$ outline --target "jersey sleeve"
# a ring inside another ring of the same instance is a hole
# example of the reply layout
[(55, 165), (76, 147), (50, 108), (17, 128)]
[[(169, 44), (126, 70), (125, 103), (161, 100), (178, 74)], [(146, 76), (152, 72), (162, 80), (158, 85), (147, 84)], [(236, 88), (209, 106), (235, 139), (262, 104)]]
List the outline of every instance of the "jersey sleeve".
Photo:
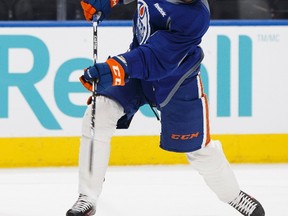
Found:
[(173, 74), (185, 59), (186, 56), (193, 54), (201, 40), (201, 38), (192, 40), (193, 38), (173, 32), (166, 30), (164, 31), (158, 31), (150, 37), (146, 44), (144, 44), (122, 55), (126, 59), (128, 68), (129, 77), (152, 81), (158, 80), (164, 78)]
[[(151, 21), (151, 34), (146, 42), (136, 47), (129, 52), (122, 54), (127, 63), (127, 73), (129, 77), (150, 81), (156, 81), (167, 77), (168, 76), (178, 75), (183, 71), (188, 70), (198, 63), (201, 58), (200, 52), (202, 51), (199, 47), (203, 36), (209, 27), (210, 17), (209, 12), (205, 6), (199, 2), (194, 5), (184, 5), (186, 4), (173, 5), (169, 3), (170, 8), (167, 13), (169, 18), (165, 18), (165, 25), (159, 25), (159, 23)], [(134, 20), (134, 28), (138, 28), (140, 34), (143, 30), (143, 26), (137, 24), (137, 20)], [(153, 16), (153, 12), (151, 8), (150, 15), (157, 20), (160, 17)], [(150, 26), (144, 26), (144, 30), (149, 27)], [(154, 33), (153, 28), (158, 29)], [(152, 9), (155, 5), (153, 3)]]

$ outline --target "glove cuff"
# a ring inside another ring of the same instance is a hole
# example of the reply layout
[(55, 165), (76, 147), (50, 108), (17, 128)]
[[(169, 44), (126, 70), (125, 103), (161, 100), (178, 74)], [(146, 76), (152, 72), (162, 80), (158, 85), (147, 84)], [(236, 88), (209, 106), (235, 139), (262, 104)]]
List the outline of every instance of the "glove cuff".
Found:
[(124, 86), (125, 84), (125, 69), (127, 69), (127, 66), (117, 59), (118, 58), (112, 57), (114, 58), (109, 58), (106, 62), (108, 65), (110, 69), (112, 76), (112, 86)]
[(87, 90), (92, 92), (93, 91), (92, 84), (92, 83), (86, 80), (83, 74), (80, 78), (79, 76), (79, 79), (81, 83)]

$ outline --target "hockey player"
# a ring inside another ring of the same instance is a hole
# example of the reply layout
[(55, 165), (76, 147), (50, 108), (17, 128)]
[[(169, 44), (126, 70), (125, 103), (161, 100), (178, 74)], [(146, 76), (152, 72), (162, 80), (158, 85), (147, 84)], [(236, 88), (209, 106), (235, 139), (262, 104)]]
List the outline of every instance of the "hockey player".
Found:
[[(211, 140), (209, 130), (208, 105), (206, 96), (203, 91), (200, 75), (200, 65), (203, 58), (203, 52), (199, 45), (209, 26), (210, 11), (206, 0), (138, 0), (137, 9), (133, 21), (133, 40), (130, 46), (130, 51), (110, 58), (105, 63), (97, 63), (86, 69), (80, 79), (83, 85), (91, 90), (91, 84), (92, 80), (98, 80), (96, 106), (95, 132), (94, 137), (93, 166), (92, 175), (89, 170), (90, 118), (91, 106), (88, 107), (83, 119), (82, 133), (79, 157), (79, 197), (75, 204), (67, 212), (66, 216), (85, 216), (94, 215), (96, 211), (97, 200), (101, 192), (105, 174), (108, 164), (110, 152), (110, 139), (117, 128), (128, 128), (130, 122), (141, 105), (148, 104), (157, 107), (161, 114), (161, 136), (160, 147), (165, 150), (185, 153), (190, 163), (203, 177), (206, 183), (220, 200), (227, 203), (246, 216), (265, 216), (264, 209), (258, 201), (241, 190), (225, 156), (222, 150), (220, 142)], [(114, 5), (126, 2), (115, 0), (83, 0), (81, 4), (86, 18), (90, 22), (95, 13), (102, 11), (101, 20), (105, 19)]]

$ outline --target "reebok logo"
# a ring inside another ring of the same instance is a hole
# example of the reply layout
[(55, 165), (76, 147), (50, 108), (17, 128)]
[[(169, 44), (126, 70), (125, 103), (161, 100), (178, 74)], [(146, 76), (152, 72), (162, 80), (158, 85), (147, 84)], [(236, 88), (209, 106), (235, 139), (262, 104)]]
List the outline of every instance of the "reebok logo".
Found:
[(158, 3), (155, 3), (154, 5), (155, 7), (159, 12), (162, 16), (163, 17), (164, 17), (166, 16), (166, 12), (162, 9)]

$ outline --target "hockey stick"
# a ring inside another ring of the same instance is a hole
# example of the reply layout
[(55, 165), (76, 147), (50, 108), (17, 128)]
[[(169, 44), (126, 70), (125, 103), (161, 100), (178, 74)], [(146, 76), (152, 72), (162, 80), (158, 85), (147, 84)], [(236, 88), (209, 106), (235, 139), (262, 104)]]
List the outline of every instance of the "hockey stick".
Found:
[[(95, 124), (96, 104), (96, 98), (97, 84), (97, 80), (93, 80), (92, 85), (92, 92), (91, 111), (91, 115), (90, 128), (91, 132), (90, 149), (89, 171), (90, 174), (92, 174), (93, 166), (93, 157), (94, 145), (94, 141), (95, 131), (94, 133)], [(102, 14), (98, 13), (97, 14), (93, 16), (92, 25), (93, 23), (93, 63), (94, 65), (97, 61), (98, 55), (98, 33), (97, 29), (98, 25), (98, 20), (101, 15)]]

